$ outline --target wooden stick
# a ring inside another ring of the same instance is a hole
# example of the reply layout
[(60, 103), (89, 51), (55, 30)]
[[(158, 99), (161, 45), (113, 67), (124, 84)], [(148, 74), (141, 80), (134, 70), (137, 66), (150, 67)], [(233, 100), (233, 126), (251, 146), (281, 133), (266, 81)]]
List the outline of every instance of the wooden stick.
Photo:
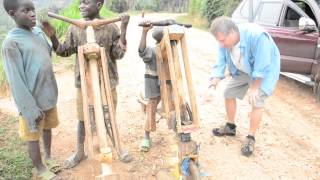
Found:
[(63, 16), (50, 12), (48, 12), (48, 16), (53, 18), (61, 20), (74, 25), (82, 29), (86, 29), (89, 26), (93, 26), (91, 27), (96, 28), (100, 26), (112, 23), (119, 21), (121, 21), (121, 18), (119, 17), (111, 19), (96, 19), (89, 21), (80, 20), (76, 19), (71, 19), (67, 17)]
[(99, 79), (98, 66), (97, 59), (91, 58), (93, 59), (89, 59), (89, 67), (92, 86), (94, 105), (95, 119), (97, 130), (99, 141), (99, 143), (100, 149), (107, 148), (109, 147), (107, 143), (107, 136), (104, 120), (104, 115), (102, 107), (101, 92), (99, 83)]
[(174, 103), (176, 116), (177, 126), (177, 132), (180, 133), (182, 132), (181, 125), (181, 116), (179, 98), (178, 96), (179, 92), (177, 86), (177, 80), (175, 70), (175, 68), (172, 51), (169, 37), (169, 32), (168, 28), (165, 28), (164, 31), (164, 42), (166, 49), (168, 60), (170, 73), (172, 84), (173, 93), (174, 97)]
[(119, 135), (118, 128), (116, 120), (115, 106), (113, 103), (113, 99), (111, 91), (110, 82), (108, 65), (109, 65), (107, 61), (107, 57), (105, 53), (105, 49), (101, 47), (100, 49), (101, 55), (101, 63), (103, 72), (103, 76), (106, 95), (107, 95), (107, 99), (111, 124), (114, 138), (115, 144), (115, 148), (118, 154), (118, 156), (120, 156), (122, 152), (121, 144)]
[(88, 100), (87, 85), (86, 80), (85, 63), (85, 59), (83, 50), (83, 46), (79, 46), (81, 47), (78, 47), (78, 58), (80, 71), (81, 87), (83, 103), (84, 122), (85, 126), (86, 140), (87, 147), (89, 159), (91, 159), (95, 157), (94, 148), (94, 139), (93, 134), (91, 130), (91, 126), (89, 114)]
[(170, 112), (169, 108), (168, 95), (166, 80), (164, 72), (164, 64), (161, 53), (162, 53), (161, 50), (160, 44), (158, 44), (156, 49), (157, 59), (157, 66), (158, 76), (160, 80), (161, 96), (162, 104), (164, 108), (165, 112), (165, 117), (167, 120), (167, 122), (169, 122)]
[(185, 71), (187, 82), (188, 89), (189, 93), (190, 102), (191, 104), (193, 124), (195, 124), (198, 129), (200, 126), (200, 122), (197, 105), (196, 98), (196, 97), (193, 86), (191, 73), (189, 59), (188, 55), (188, 51), (186, 43), (186, 38), (187, 37), (183, 36), (180, 42), (181, 42), (181, 47)]

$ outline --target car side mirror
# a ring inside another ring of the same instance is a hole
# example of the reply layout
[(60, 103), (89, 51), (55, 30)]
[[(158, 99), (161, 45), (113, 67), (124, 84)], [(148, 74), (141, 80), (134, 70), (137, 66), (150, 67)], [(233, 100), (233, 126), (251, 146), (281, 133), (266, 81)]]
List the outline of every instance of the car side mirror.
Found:
[(309, 33), (313, 32), (318, 31), (317, 27), (315, 23), (311, 18), (301, 17), (299, 20), (299, 30), (304, 32), (305, 33)]

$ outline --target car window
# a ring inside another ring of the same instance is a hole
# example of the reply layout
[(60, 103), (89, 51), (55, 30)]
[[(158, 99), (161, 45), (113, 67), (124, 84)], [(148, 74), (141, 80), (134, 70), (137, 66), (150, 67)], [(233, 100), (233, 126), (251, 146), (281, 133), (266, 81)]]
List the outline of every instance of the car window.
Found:
[(284, 21), (284, 26), (287, 27), (298, 27), (299, 25), (299, 21), (300, 17), (303, 17), (300, 14), (293, 9), (289, 7), (288, 6), (286, 13)]
[(278, 25), (279, 18), (282, 6), (282, 3), (274, 2), (264, 2), (266, 3), (262, 3), (259, 7), (257, 14), (255, 18), (255, 21), (257, 21), (260, 23), (272, 25)]
[[(249, 0), (248, 0), (246, 1), (245, 1), (243, 6), (242, 7), (240, 12), (243, 17), (248, 18), (249, 18)], [(253, 0), (253, 16), (256, 14), (259, 4), (261, 0)]]
[[(293, 0), (293, 2), (303, 10), (316, 24), (318, 27), (318, 24), (316, 18), (312, 9), (306, 2), (299, 0)], [(317, 2), (319, 3), (320, 0)]]

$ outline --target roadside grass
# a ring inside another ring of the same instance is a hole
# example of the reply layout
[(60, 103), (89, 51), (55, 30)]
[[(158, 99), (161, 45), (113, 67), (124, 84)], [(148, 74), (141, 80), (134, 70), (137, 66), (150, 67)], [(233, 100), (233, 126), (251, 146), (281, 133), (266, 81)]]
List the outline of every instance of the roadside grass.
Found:
[(27, 152), (26, 146), (24, 142), (19, 138), (17, 129), (18, 119), (16, 116), (8, 115), (0, 111), (0, 179), (13, 179), (26, 180), (31, 179), (32, 175), (32, 164)]
[(0, 92), (0, 97), (6, 96), (8, 92), (8, 86), (7, 79), (5, 74), (3, 62), (1, 52), (0, 54), (0, 90), (1, 94)]
[(189, 15), (178, 16), (176, 20), (178, 21), (176, 22), (188, 24), (192, 24), (193, 27), (198, 28), (203, 30), (207, 30), (209, 29), (207, 20), (198, 15), (193, 15), (187, 14)]

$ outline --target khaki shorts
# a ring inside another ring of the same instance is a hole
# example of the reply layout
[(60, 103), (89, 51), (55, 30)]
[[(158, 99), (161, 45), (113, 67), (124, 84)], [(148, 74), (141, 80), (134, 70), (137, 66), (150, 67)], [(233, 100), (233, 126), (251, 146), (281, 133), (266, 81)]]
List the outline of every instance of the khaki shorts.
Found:
[[(249, 75), (245, 73), (242, 72), (241, 71), (239, 76), (232, 77), (228, 83), (224, 92), (224, 97), (227, 99), (231, 99), (235, 98), (242, 99), (244, 98), (249, 88), (249, 86), (251, 82)], [(265, 101), (266, 98), (268, 97), (267, 94), (260, 89), (259, 88), (259, 93), (257, 97), (253, 106), (259, 108), (260, 108), (264, 107)]]
[[(76, 102), (77, 112), (77, 116), (78, 120), (83, 121), (84, 121), (83, 106), (83, 102), (81, 88), (77, 88), (76, 97)], [(113, 90), (112, 88), (112, 92), (113, 102), (115, 106), (116, 109), (117, 105), (117, 92), (115, 87)]]
[(44, 129), (48, 130), (54, 128), (58, 126), (59, 122), (58, 116), (57, 109), (56, 107), (44, 112), (45, 116), (44, 120), (41, 120), (39, 123), (38, 128), (38, 132), (30, 132), (30, 131), (25, 120), (24, 120), (22, 116), (19, 116), (19, 134), (21, 139), (25, 141), (37, 141), (39, 140), (43, 130)]

